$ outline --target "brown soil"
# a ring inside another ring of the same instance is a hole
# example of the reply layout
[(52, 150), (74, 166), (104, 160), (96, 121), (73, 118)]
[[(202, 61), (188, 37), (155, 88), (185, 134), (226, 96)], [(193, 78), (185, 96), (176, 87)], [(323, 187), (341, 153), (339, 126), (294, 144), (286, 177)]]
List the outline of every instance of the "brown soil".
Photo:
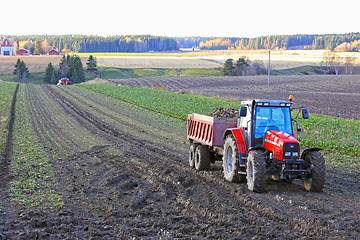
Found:
[[(359, 200), (346, 192), (342, 195), (332, 195), (327, 191), (320, 193), (312, 193), (306, 192), (300, 182), (290, 183), (267, 181), (268, 192), (260, 194), (249, 192), (245, 184), (236, 184), (225, 182), (222, 175), (221, 163), (212, 166), (211, 171), (199, 172), (188, 167), (187, 155), (188, 145), (185, 134), (186, 122), (144, 109), (82, 88), (72, 87), (58, 87), (25, 85), (19, 89), (25, 92), (26, 99), (18, 99), (18, 101), (28, 100), (28, 112), (32, 119), (34, 128), (50, 157), (53, 156), (52, 163), (57, 184), (50, 186), (60, 194), (65, 204), (60, 208), (43, 208), (37, 209), (20, 206), (15, 203), (5, 204), (0, 213), (0, 239), (132, 239), (208, 239), (360, 239), (360, 207)], [(329, 172), (334, 181), (341, 182), (349, 173), (345, 171), (339, 174)], [(359, 189), (354, 182), (353, 189)]]
[(342, 76), (317, 75), (315, 76), (271, 76), (269, 90), (267, 84), (267, 76), (224, 77), (172, 77), (154, 78), (126, 79), (110, 80), (120, 85), (124, 85), (151, 88), (164, 88), (173, 91), (182, 91), (205, 95), (205, 96), (236, 100), (260, 99), (287, 100), (291, 93), (294, 97), (295, 106), (304, 106), (310, 109), (310, 113), (315, 113), (350, 119), (360, 120), (360, 80), (359, 76)]

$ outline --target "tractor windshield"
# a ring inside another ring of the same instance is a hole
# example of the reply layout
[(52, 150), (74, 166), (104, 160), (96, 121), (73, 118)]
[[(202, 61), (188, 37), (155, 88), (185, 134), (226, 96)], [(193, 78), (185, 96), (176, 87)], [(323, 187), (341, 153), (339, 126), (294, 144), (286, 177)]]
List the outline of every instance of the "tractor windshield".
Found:
[(256, 109), (255, 134), (255, 145), (259, 146), (259, 145), (263, 146), (264, 136), (268, 130), (278, 130), (286, 133), (293, 136), (293, 132), (291, 118), (290, 107), (266, 107), (268, 106), (260, 107), (258, 106)]

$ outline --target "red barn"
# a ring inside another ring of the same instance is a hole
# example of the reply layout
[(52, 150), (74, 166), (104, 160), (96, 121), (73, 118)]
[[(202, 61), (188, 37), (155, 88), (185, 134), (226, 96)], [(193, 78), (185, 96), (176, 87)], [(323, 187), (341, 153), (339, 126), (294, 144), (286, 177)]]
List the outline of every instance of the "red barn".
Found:
[(30, 53), (30, 51), (26, 49), (21, 49), (16, 51), (16, 55), (29, 55)]
[(56, 47), (53, 47), (48, 53), (48, 55), (59, 55), (60, 54), (60, 50), (59, 52)]

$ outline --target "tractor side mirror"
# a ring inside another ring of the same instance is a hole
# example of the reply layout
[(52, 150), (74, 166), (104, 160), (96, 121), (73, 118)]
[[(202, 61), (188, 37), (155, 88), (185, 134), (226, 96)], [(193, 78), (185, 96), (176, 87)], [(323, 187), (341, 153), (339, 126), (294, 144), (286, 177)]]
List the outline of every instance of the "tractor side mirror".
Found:
[(304, 108), (303, 110), (302, 108), (302, 115), (303, 119), (308, 119), (309, 117), (309, 113), (308, 109)]
[(240, 117), (246, 117), (247, 113), (247, 107), (241, 106), (240, 111)]

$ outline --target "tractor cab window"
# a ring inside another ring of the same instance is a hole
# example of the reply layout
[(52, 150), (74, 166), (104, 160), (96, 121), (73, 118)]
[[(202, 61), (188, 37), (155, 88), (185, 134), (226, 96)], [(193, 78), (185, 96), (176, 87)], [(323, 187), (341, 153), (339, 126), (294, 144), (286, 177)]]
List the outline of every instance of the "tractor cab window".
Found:
[(263, 146), (264, 140), (265, 135), (268, 130), (278, 130), (286, 133), (293, 136), (290, 108), (288, 107), (259, 107), (259, 105), (256, 109), (255, 134), (255, 146)]

